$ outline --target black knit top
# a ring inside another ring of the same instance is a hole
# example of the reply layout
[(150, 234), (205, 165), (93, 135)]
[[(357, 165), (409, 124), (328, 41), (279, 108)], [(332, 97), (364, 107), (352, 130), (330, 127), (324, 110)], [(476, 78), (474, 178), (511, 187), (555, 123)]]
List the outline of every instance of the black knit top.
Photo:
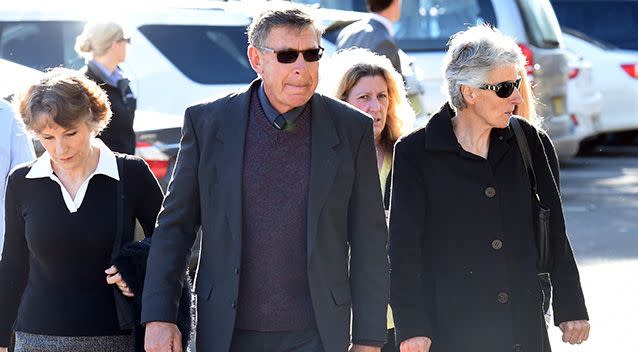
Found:
[[(33, 163), (15, 170), (9, 177), (6, 194), (6, 227), (4, 252), (0, 266), (0, 346), (7, 346), (11, 330), (15, 323), (15, 330), (36, 334), (63, 336), (101, 336), (128, 333), (120, 330), (118, 326), (112, 287), (106, 283), (105, 269), (109, 267), (116, 226), (117, 202), (117, 180), (102, 174), (96, 174), (90, 179), (86, 194), (79, 209), (73, 213), (68, 210), (62, 196), (60, 186), (50, 178), (25, 178)], [(117, 159), (125, 157), (125, 168), (119, 179), (124, 181), (125, 203), (124, 207), (125, 241), (131, 241), (136, 217), (147, 235), (151, 235), (162, 200), (162, 192), (155, 178), (144, 161), (136, 157), (117, 155)]]

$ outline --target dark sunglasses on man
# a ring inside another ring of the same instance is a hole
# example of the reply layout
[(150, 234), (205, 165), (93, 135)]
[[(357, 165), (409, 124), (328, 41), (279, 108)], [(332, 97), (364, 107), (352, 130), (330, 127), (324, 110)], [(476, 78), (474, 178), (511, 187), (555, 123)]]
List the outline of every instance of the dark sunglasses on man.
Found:
[(479, 88), (481, 89), (494, 91), (498, 97), (503, 98), (507, 98), (511, 96), (515, 89), (519, 89), (521, 81), (520, 78), (515, 81), (506, 81), (495, 84), (496, 85), (485, 84)]
[(303, 57), (306, 62), (315, 62), (319, 60), (322, 56), (325, 49), (321, 47), (310, 49), (300, 51), (292, 49), (287, 49), (279, 51), (271, 48), (265, 47), (257, 47), (258, 49), (271, 52), (275, 54), (278, 62), (280, 63), (287, 64), (294, 63), (297, 59), (300, 53), (301, 53)]

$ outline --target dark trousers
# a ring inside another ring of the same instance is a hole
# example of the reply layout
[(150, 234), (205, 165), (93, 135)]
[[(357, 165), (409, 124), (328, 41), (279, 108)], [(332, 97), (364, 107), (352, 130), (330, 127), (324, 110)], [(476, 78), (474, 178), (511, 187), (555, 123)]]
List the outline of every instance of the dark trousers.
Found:
[(232, 339), (230, 352), (325, 352), (318, 332), (315, 328), (305, 330), (277, 332), (264, 332), (247, 330), (235, 329)]

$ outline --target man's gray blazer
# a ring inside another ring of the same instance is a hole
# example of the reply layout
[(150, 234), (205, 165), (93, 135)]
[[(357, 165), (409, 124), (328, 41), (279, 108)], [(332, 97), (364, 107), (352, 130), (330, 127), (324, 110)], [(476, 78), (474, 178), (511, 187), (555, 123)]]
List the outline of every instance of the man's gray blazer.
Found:
[(337, 50), (354, 47), (366, 48), (380, 55), (386, 56), (389, 59), (396, 70), (401, 74), (401, 66), (398, 46), (396, 44), (394, 39), (385, 26), (377, 20), (371, 18), (369, 19), (357, 21), (344, 28), (339, 34), (337, 41)]
[[(175, 322), (183, 276), (200, 225), (203, 233), (195, 292), (198, 305), (197, 348), (199, 352), (227, 352), (230, 346), (235, 322), (239, 283), (242, 241), (242, 172), (245, 140), (251, 93), (261, 82), (256, 79), (246, 91), (221, 98), (212, 102), (193, 106), (186, 109), (180, 148), (175, 168), (153, 237), (143, 295), (142, 321)], [(353, 342), (386, 341), (386, 311), (389, 293), (389, 267), (386, 250), (387, 232), (376, 162), (371, 119), (345, 104), (315, 93), (311, 99), (311, 168), (307, 217), (307, 269), (311, 296), (317, 327), (326, 352), (346, 351), (350, 342), (350, 322), (352, 309), (352, 338)]]

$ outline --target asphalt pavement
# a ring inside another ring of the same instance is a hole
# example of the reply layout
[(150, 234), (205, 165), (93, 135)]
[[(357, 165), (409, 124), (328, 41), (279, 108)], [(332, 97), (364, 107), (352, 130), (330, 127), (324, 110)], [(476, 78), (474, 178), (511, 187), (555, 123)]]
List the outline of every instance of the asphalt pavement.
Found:
[(561, 188), (568, 233), (578, 262), (592, 328), (590, 340), (579, 346), (572, 346), (561, 341), (561, 332), (556, 326), (549, 327), (553, 351), (612, 352), (637, 351), (635, 320), (638, 310), (638, 147), (626, 147), (622, 149), (609, 149), (595, 157), (577, 158), (561, 167)]

